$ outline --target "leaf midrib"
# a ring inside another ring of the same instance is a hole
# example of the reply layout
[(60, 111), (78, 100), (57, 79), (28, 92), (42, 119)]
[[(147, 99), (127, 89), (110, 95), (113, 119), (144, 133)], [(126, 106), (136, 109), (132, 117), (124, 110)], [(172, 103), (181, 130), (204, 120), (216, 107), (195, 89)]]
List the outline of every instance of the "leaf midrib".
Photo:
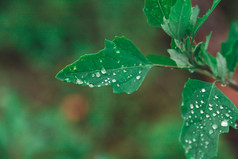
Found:
[[(106, 69), (105, 67), (106, 72), (107, 71), (110, 70), (108, 71), (117, 70), (122, 70), (134, 68), (150, 68), (154, 66), (153, 64), (146, 64), (148, 65), (137, 66), (123, 67), (115, 69)], [(100, 70), (87, 71), (81, 72), (76, 72), (78, 73), (74, 72), (70, 74), (73, 74), (84, 73), (88, 73), (101, 72), (101, 68)]]
[(160, 0), (158, 0), (158, 3), (160, 8), (163, 15), (163, 17), (165, 17), (166, 19), (165, 14), (165, 13), (162, 7)]
[(179, 23), (177, 29), (177, 33), (181, 32), (180, 31), (181, 24), (181, 20), (184, 9), (184, 4), (181, 9), (180, 15), (179, 18)]

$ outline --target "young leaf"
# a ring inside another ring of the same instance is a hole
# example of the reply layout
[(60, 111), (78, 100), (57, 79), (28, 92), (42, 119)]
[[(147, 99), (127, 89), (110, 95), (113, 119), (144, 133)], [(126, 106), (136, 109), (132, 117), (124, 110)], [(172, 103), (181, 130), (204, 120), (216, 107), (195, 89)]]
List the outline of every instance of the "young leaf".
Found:
[(143, 81), (147, 73), (153, 65), (150, 61), (147, 60), (144, 56), (135, 46), (132, 42), (128, 40), (124, 37), (117, 37), (112, 41), (105, 40), (105, 49), (101, 50), (99, 53), (95, 54), (86, 55), (82, 56), (79, 60), (69, 65), (58, 73), (56, 77), (60, 80), (77, 84), (85, 86), (94, 87), (98, 87), (110, 85), (113, 87), (113, 93), (120, 93), (124, 92), (129, 94), (137, 90)]
[(205, 22), (210, 15), (216, 7), (220, 2), (222, 0), (213, 0), (213, 4), (211, 8), (212, 9), (209, 9), (205, 15), (201, 18), (198, 18), (198, 21), (195, 27), (194, 28), (193, 35), (193, 39), (195, 37), (198, 31)]
[(205, 48), (204, 46), (205, 50), (207, 50), (209, 45), (212, 34), (212, 32), (206, 37)]
[(161, 27), (161, 24), (163, 24), (163, 18), (169, 18), (170, 11), (172, 6), (175, 4), (176, 0), (145, 0), (145, 6), (144, 11), (147, 17), (149, 25)]
[(231, 26), (229, 36), (227, 41), (223, 43), (222, 44), (221, 54), (225, 57), (227, 61), (230, 61), (227, 64), (229, 71), (234, 72), (238, 61), (238, 26), (236, 22), (233, 22)]
[(191, 9), (192, 11), (191, 1), (189, 0), (177, 0), (177, 1), (173, 7), (171, 8), (171, 12), (168, 20), (164, 16), (164, 24), (162, 24), (162, 27), (167, 34), (174, 38), (178, 40), (181, 40), (185, 35), (189, 34), (189, 31), (191, 23)]
[(216, 87), (215, 82), (213, 84), (197, 80), (193, 80), (189, 79), (189, 80), (185, 85), (183, 92), (183, 103), (181, 107), (182, 115), (184, 122), (181, 134), (180, 139), (185, 150), (186, 156), (187, 158), (200, 159), (211, 159), (217, 155), (218, 140), (221, 133), (227, 133), (229, 130), (229, 125), (236, 129), (236, 122), (238, 119), (238, 110), (234, 104)]
[(217, 61), (215, 57), (214, 57), (210, 54), (204, 49), (203, 50), (204, 46), (203, 45), (202, 50), (203, 48), (202, 52), (202, 56), (206, 64), (210, 67), (212, 71), (214, 76), (217, 76), (218, 74), (217, 65)]
[(196, 6), (192, 8), (191, 21), (191, 26), (194, 27), (197, 21), (200, 10), (198, 6)]
[(181, 53), (176, 50), (172, 49), (169, 49), (167, 50), (170, 55), (170, 58), (174, 61), (175, 61), (178, 67), (181, 68), (185, 68), (183, 67), (188, 68), (192, 68), (192, 66), (189, 61), (189, 60), (185, 55)]
[(238, 24), (235, 22), (233, 22), (230, 27), (230, 30), (228, 38), (226, 42), (222, 43), (221, 49), (221, 53), (224, 55), (229, 52), (230, 49), (233, 45), (238, 39)]
[(207, 52), (208, 47), (212, 33), (212, 31), (206, 38), (206, 42), (204, 43), (199, 43), (196, 47), (194, 51), (194, 54), (198, 63), (202, 65), (205, 64), (207, 64), (210, 68), (213, 73), (214, 76), (218, 76), (218, 72), (217, 59)]
[(177, 66), (175, 62), (176, 61), (171, 60), (171, 59), (164, 56), (150, 55), (148, 55), (146, 56), (148, 60), (157, 66), (162, 67), (175, 67)]
[(217, 62), (217, 72), (219, 77), (221, 78), (222, 82), (225, 82), (225, 80), (229, 73), (229, 71), (227, 67), (227, 62), (225, 58), (221, 53), (218, 53), (217, 56), (216, 60)]

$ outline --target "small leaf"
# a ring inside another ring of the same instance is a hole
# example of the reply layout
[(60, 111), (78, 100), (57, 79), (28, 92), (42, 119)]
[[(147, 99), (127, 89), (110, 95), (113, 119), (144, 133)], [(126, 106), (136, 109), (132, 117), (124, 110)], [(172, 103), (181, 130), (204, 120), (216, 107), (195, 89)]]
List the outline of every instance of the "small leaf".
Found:
[(198, 17), (200, 10), (198, 6), (194, 6), (196, 7), (192, 7), (191, 21), (191, 26), (194, 27), (198, 19)]
[(206, 37), (205, 48), (204, 46), (205, 50), (207, 50), (209, 45), (212, 34), (212, 32)]
[(163, 24), (163, 18), (169, 18), (170, 11), (172, 6), (175, 4), (176, 0), (145, 0), (145, 6), (144, 11), (147, 17), (149, 25), (161, 27), (161, 24)]
[(234, 72), (238, 61), (238, 26), (236, 22), (233, 22), (231, 26), (229, 36), (227, 41), (223, 43), (222, 44), (221, 54), (225, 57), (227, 61), (230, 61), (227, 64), (227, 66), (230, 72)]
[(213, 4), (211, 8), (212, 9), (209, 9), (205, 15), (201, 18), (198, 18), (198, 21), (194, 29), (193, 34), (193, 38), (194, 38), (198, 31), (205, 22), (210, 15), (216, 7), (220, 2), (222, 0), (213, 0)]
[(189, 60), (185, 55), (181, 53), (176, 50), (172, 49), (168, 49), (168, 53), (170, 54), (170, 58), (174, 61), (175, 61), (178, 67), (181, 68), (185, 67), (188, 68), (188, 67), (192, 68), (192, 66), (189, 61)]
[(143, 81), (147, 73), (154, 65), (144, 57), (144, 56), (135, 46), (132, 42), (128, 40), (124, 37), (117, 37), (112, 41), (105, 40), (105, 49), (101, 50), (99, 53), (95, 54), (86, 55), (82, 56), (79, 60), (69, 65), (58, 73), (56, 77), (60, 80), (77, 84), (85, 86), (94, 87), (99, 87), (103, 86), (112, 85), (114, 93), (120, 93), (124, 92), (129, 94), (135, 91), (139, 88)]
[(185, 40), (184, 45), (184, 52), (187, 51), (185, 52), (191, 53), (192, 49), (192, 45), (189, 37), (188, 36)]
[(217, 65), (217, 61), (215, 57), (214, 57), (210, 54), (204, 49), (203, 48), (202, 55), (202, 56), (207, 65), (211, 68), (212, 71), (214, 76), (217, 76), (218, 74)]
[(221, 133), (229, 133), (229, 125), (236, 129), (236, 122), (238, 119), (238, 110), (234, 104), (216, 87), (215, 82), (213, 84), (197, 80), (192, 80), (190, 79), (185, 85), (183, 92), (183, 103), (181, 107), (182, 115), (184, 122), (180, 138), (184, 149), (185, 149), (186, 157), (190, 159), (211, 159), (217, 155), (218, 147), (218, 140)]
[(217, 76), (219, 76), (224, 84), (225, 80), (229, 73), (229, 71), (227, 67), (227, 62), (225, 58), (221, 53), (218, 53), (217, 56), (216, 61), (217, 59), (217, 68), (218, 74)]
[(148, 55), (146, 56), (148, 60), (157, 66), (164, 67), (175, 67), (177, 66), (175, 62), (176, 61), (171, 60), (171, 59), (164, 56), (150, 55)]
[(165, 16), (164, 18), (164, 24), (162, 24), (162, 27), (167, 34), (174, 38), (178, 40), (181, 40), (184, 36), (189, 34), (189, 31), (191, 23), (191, 9), (192, 11), (191, 1), (189, 0), (177, 0), (177, 1), (173, 7), (171, 8), (171, 12), (168, 20)]
[(202, 42), (197, 45), (194, 51), (194, 54), (196, 59), (198, 63), (202, 65), (207, 64), (210, 68), (213, 73), (214, 76), (218, 76), (218, 70), (217, 63), (217, 59), (207, 52), (208, 47), (212, 33), (212, 32), (206, 37), (206, 41), (207, 42), (203, 43)]

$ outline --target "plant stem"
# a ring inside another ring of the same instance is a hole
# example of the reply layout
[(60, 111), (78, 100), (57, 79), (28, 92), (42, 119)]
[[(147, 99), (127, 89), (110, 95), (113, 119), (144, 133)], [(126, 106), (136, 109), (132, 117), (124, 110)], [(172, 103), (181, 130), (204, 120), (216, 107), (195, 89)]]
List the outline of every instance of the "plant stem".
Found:
[(233, 89), (237, 92), (238, 92), (238, 85), (235, 84), (228, 80), (227, 79), (228, 86)]

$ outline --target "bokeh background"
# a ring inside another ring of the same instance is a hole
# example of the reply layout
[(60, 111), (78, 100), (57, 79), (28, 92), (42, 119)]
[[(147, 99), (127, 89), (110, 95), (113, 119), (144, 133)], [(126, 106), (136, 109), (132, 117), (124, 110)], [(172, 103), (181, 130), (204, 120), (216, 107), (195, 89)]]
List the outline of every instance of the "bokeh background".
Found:
[[(135, 159), (184, 159), (184, 152), (178, 140), (181, 127), (183, 122), (180, 116), (181, 95), (184, 83), (187, 81), (188, 77), (209, 80), (199, 75), (180, 70), (152, 69), (149, 73), (140, 89), (131, 95), (122, 94), (114, 95), (110, 87), (92, 89), (58, 81), (54, 77), (62, 68), (78, 59), (82, 55), (88, 53), (95, 53), (104, 48), (104, 39), (112, 40), (116, 36), (123, 35), (134, 42), (137, 47), (145, 54), (158, 54), (168, 56), (165, 50), (169, 48), (170, 38), (159, 29), (149, 25), (143, 12), (144, 0), (4, 0), (0, 0), (0, 159), (7, 159)], [(220, 43), (227, 38), (230, 22), (238, 20), (238, 1), (230, 0), (223, 0), (215, 11), (199, 32), (196, 41), (204, 41), (206, 36), (213, 30), (213, 35), (209, 49), (214, 55), (220, 50)], [(229, 134), (221, 135), (219, 143), (219, 159), (238, 159), (238, 132), (231, 129)], [(193, 4), (200, 4), (202, 15), (211, 5), (212, 0), (193, 0)], [(228, 88), (221, 88), (238, 106), (238, 94)]]

